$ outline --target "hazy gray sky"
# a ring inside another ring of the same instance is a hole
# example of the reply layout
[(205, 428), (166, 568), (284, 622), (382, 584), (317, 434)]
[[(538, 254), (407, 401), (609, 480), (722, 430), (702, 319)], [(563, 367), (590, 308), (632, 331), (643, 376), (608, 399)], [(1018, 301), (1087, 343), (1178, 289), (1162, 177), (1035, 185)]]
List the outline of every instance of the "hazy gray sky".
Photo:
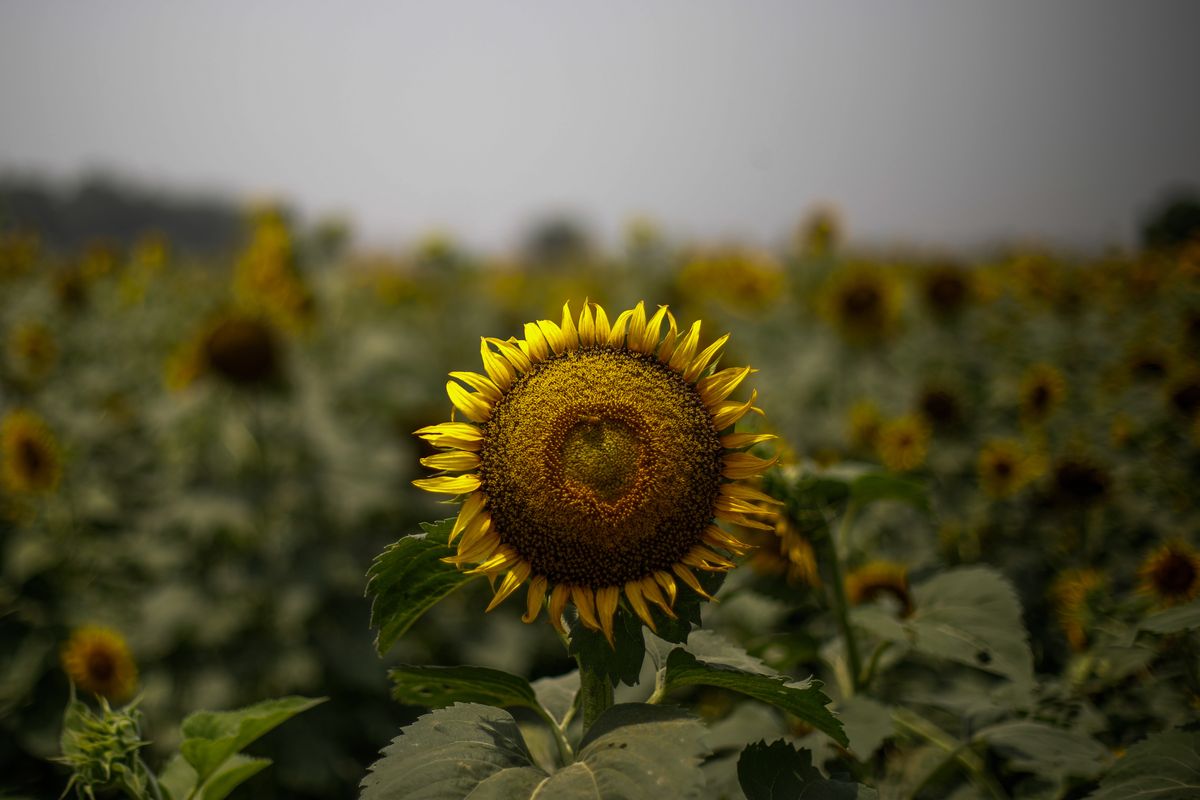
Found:
[(649, 213), (674, 234), (776, 241), (817, 200), (836, 204), (856, 237), (962, 245), (1015, 234), (1074, 244), (1130, 240), (1140, 212), (1170, 183), (1200, 184), (1200, 2), (991, 1), (880, 2), (535, 2), (527, 0), (460, 2), (175, 2), (0, 0), (0, 168), (43, 168), (59, 176), (100, 165), (158, 183), (290, 196), (305, 210), (347, 212), (368, 241), (399, 242), (441, 225), (480, 245), (509, 244), (531, 220), (557, 209), (570, 210), (610, 235), (634, 212)]

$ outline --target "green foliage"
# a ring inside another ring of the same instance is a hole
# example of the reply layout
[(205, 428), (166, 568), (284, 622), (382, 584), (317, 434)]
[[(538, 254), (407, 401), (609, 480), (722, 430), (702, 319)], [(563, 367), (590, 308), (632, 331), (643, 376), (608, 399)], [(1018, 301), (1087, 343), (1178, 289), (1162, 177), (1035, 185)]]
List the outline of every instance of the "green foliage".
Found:
[(851, 782), (826, 779), (812, 763), (812, 753), (807, 750), (797, 750), (786, 741), (778, 740), (768, 745), (764, 740), (747, 746), (738, 760), (737, 769), (740, 784), (747, 800), (870, 800), (878, 797), (874, 789)]
[(469, 574), (441, 560), (455, 553), (448, 542), (454, 521), (453, 517), (433, 524), (422, 523), (423, 533), (404, 537), (390, 546), (376, 558), (368, 573), (367, 595), (374, 595), (371, 611), (371, 625), (378, 629), (376, 648), (381, 655), (387, 652), (404, 633), (432, 606), (458, 588), (481, 576)]
[(589, 629), (576, 619), (570, 627), (569, 654), (585, 663), (600, 676), (608, 680), (614, 688), (620, 683), (631, 685), (637, 684), (646, 650), (641, 620), (625, 608), (619, 608), (614, 617), (614, 641), (611, 646), (601, 632)]
[(524, 679), (499, 670), (474, 666), (443, 667), (403, 665), (389, 671), (389, 676), (393, 683), (393, 697), (402, 703), (433, 708), (439, 708), (458, 703), (475, 703), (505, 708), (526, 707), (546, 715), (530, 683)]
[(1154, 633), (1163, 634), (1171, 634), (1200, 628), (1200, 598), (1187, 604), (1161, 611), (1151, 615), (1142, 621), (1140, 629)]
[(1133, 800), (1138, 797), (1147, 800), (1192, 800), (1200, 795), (1200, 732), (1169, 731), (1154, 735), (1132, 746), (1122, 758), (1118, 759), (1101, 781), (1099, 789), (1089, 796), (1089, 800)]

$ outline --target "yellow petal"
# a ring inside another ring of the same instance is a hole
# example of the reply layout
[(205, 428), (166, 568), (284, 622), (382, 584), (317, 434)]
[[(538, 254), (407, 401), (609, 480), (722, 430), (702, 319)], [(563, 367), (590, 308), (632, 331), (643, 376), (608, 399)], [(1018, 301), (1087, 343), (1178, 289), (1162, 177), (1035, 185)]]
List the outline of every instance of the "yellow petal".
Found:
[(530, 357), (532, 361), (541, 361), (548, 357), (549, 353), (549, 346), (546, 339), (537, 323), (532, 322), (524, 324), (524, 329), (525, 341), (528, 347)]
[(591, 587), (581, 586), (571, 586), (571, 598), (579, 613), (580, 619), (585, 626), (593, 630), (600, 630), (601, 628), (596, 616), (594, 595)]
[[(471, 553), (477, 549), (480, 542), (488, 536), (498, 539), (498, 535), (492, 532), (492, 521), (489, 514), (481, 513), (469, 522), (464, 528), (458, 548), (458, 553)], [(495, 547), (490, 549), (494, 551)]]
[(641, 581), (641, 586), (644, 597), (659, 606), (664, 613), (674, 619), (676, 616), (671, 605), (667, 603), (661, 592), (658, 584), (653, 576), (646, 576)]
[(727, 368), (702, 379), (697, 382), (696, 389), (705, 405), (711, 409), (717, 403), (726, 399), (754, 369), (748, 367), (740, 368)]
[(480, 352), (485, 371), (494, 384), (502, 391), (508, 390), (516, 376), (510, 364), (497, 355), (489, 346), (487, 339), (481, 337)]
[(724, 448), (729, 449), (739, 449), (774, 440), (779, 438), (773, 434), (734, 433), (721, 437), (721, 443)]
[(486, 495), (482, 492), (475, 492), (468, 497), (463, 504), (453, 527), (448, 542), (453, 543), (455, 539), (478, 514), (486, 504)]
[(709, 548), (702, 545), (696, 545), (683, 557), (682, 562), (686, 565), (710, 571), (720, 571), (731, 569), (735, 566), (732, 562)]
[(496, 591), (485, 612), (489, 612), (509, 596), (523, 583), (530, 573), (529, 562), (521, 561), (511, 570), (507, 574)]
[(562, 622), (562, 618), (565, 607), (570, 594), (570, 587), (566, 585), (561, 584), (555, 586), (551, 592), (548, 609), (548, 613), (551, 623), (560, 634), (565, 634), (566, 632)]
[(461, 566), (465, 564), (484, 562), (492, 556), (500, 546), (499, 536), (488, 525), (485, 532), (478, 536), (468, 549), (463, 543), (471, 533), (470, 525), (460, 542), (456, 555), (442, 559), (443, 562)]
[(745, 527), (768, 531), (775, 531), (774, 526), (747, 517), (742, 514), (717, 507), (715, 517), (720, 520)]
[(610, 347), (618, 348), (626, 346), (626, 330), (632, 313), (629, 309), (621, 313), (612, 325), (608, 336), (606, 340)]
[(418, 429), (414, 434), (440, 448), (454, 448), (462, 450), (476, 451), (480, 449), (482, 444), (483, 434), (481, 429), (469, 423), (453, 422), (447, 422)]
[(561, 354), (565, 349), (566, 341), (561, 329), (553, 322), (549, 320), (539, 320), (538, 325), (550, 348), (555, 355)]
[(469, 574), (495, 575), (514, 566), (521, 560), (514, 550), (503, 544), (495, 553), (480, 563), (475, 568), (468, 570)]
[(488, 378), (478, 373), (465, 371), (450, 372), (450, 376), (465, 383), (492, 403), (500, 399), (502, 394), (498, 387)]
[(653, 573), (655, 579), (666, 593), (669, 605), (673, 606), (676, 598), (677, 588), (674, 580), (670, 574), (664, 571), (658, 570)]
[(482, 396), (468, 391), (460, 384), (454, 381), (449, 381), (446, 385), (446, 391), (455, 408), (472, 421), (481, 423), (485, 422), (490, 418), (492, 407)]
[(614, 647), (613, 622), (619, 600), (620, 588), (616, 586), (610, 586), (595, 590), (596, 612), (603, 632), (610, 645)]
[(762, 459), (748, 453), (736, 452), (725, 455), (723, 461), (724, 465), (723, 476), (731, 480), (741, 480), (759, 475), (771, 468), (777, 463), (779, 457), (775, 456), (768, 459)]
[(595, 323), (593, 319), (590, 302), (585, 299), (579, 318), (578, 330), (580, 345), (582, 347), (587, 347), (595, 344)]
[(605, 310), (598, 304), (593, 304), (593, 310), (595, 325), (595, 343), (600, 345), (607, 344), (611, 330)]
[(628, 348), (640, 351), (645, 339), (646, 325), (645, 305), (643, 301), (639, 301), (629, 316), (628, 325)]
[(722, 529), (714, 525), (710, 525), (706, 529), (703, 535), (703, 541), (713, 546), (728, 550), (738, 555), (742, 555), (749, 549), (748, 545)]
[(494, 338), (489, 338), (488, 342), (497, 348), (500, 353), (518, 373), (528, 372), (532, 368), (532, 364), (528, 357), (521, 350), (518, 346), (513, 343)]
[(414, 480), (413, 485), (419, 488), (430, 492), (454, 495), (468, 494), (478, 489), (481, 484), (479, 477), (475, 475), (463, 475), (459, 476), (444, 476)]
[(723, 484), (721, 490), (722, 495), (726, 497), (741, 500), (746, 500), (766, 503), (772, 505), (784, 505), (783, 501), (777, 499), (763, 492), (744, 484), (735, 483)]
[(426, 457), (420, 459), (420, 463), (424, 466), (435, 470), (458, 471), (465, 471), (472, 470), (479, 466), (479, 457), (473, 453), (460, 451), (450, 451)]
[(578, 334), (569, 306), (569, 301), (563, 304), (562, 315), (562, 321), (560, 326), (564, 342), (564, 350), (571, 350), (576, 349), (580, 346), (580, 342)]
[(639, 341), (630, 336), (630, 347), (644, 353), (653, 353), (658, 345), (659, 341), (662, 322), (667, 312), (667, 306), (663, 305), (658, 307), (657, 311), (647, 324)]
[(673, 564), (673, 573), (678, 577), (695, 592), (701, 596), (709, 600), (715, 599), (705, 591), (693, 573), (687, 567), (680, 563)]
[(631, 606), (635, 612), (652, 631), (656, 630), (655, 624), (647, 606), (644, 598), (640, 581), (635, 580), (626, 583), (624, 589)]
[(532, 623), (538, 616), (544, 602), (547, 588), (547, 579), (540, 575), (533, 578), (529, 585), (527, 596), (527, 608), (526, 613), (522, 616), (522, 621), (526, 623)]
[(757, 397), (757, 390), (753, 390), (750, 398), (744, 403), (731, 402), (727, 401), (719, 404), (712, 411), (714, 428), (719, 431), (725, 429), (739, 421), (752, 407)]
[(690, 364), (684, 372), (685, 379), (689, 381), (695, 381), (708, 365), (711, 360), (729, 339), (730, 334), (727, 333), (719, 338), (692, 360)]
[(676, 347), (669, 363), (670, 367), (682, 373), (691, 362), (699, 340), (700, 322), (696, 321)]
[(667, 314), (668, 324), (668, 331), (659, 347), (658, 354), (658, 359), (664, 363), (669, 363), (674, 353), (678, 337), (678, 333), (676, 321), (672, 313), (668, 310)]

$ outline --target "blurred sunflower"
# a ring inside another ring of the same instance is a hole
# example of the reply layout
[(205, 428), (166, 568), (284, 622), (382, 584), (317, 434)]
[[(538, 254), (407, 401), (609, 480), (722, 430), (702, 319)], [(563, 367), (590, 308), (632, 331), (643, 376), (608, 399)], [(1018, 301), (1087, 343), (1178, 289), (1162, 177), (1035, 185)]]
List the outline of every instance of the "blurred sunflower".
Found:
[(829, 255), (838, 249), (843, 236), (843, 225), (838, 211), (833, 206), (818, 206), (812, 210), (798, 226), (796, 234), (796, 243), (801, 256), (816, 257)]
[(783, 272), (779, 264), (767, 252), (739, 247), (726, 247), (694, 252), (677, 275), (677, 284), (681, 293), (692, 300), (712, 300), (736, 310), (747, 312), (759, 311), (768, 307), (780, 297), (783, 284)]
[(1082, 507), (1102, 502), (1107, 495), (1111, 484), (1109, 473), (1102, 466), (1088, 458), (1076, 456), (1066, 456), (1055, 462), (1052, 474), (1052, 500), (1056, 505)]
[(40, 240), (35, 233), (19, 230), (0, 231), (0, 280), (17, 277), (30, 271), (37, 262), (40, 248)]
[(871, 602), (883, 596), (891, 597), (899, 604), (901, 616), (906, 617), (913, 613), (914, 606), (907, 575), (907, 566), (898, 563), (887, 561), (871, 561), (849, 573), (844, 580), (848, 603), (856, 606)]
[(1195, 419), (1200, 416), (1200, 370), (1190, 369), (1179, 374), (1171, 381), (1166, 390), (1168, 404), (1173, 411), (1187, 419)]
[(972, 299), (972, 288), (970, 276), (966, 269), (951, 263), (942, 263), (921, 270), (919, 274), (920, 291), (926, 306), (935, 318), (945, 321), (956, 318)]
[(1170, 362), (1169, 354), (1161, 347), (1148, 343), (1144, 343), (1131, 348), (1125, 358), (1123, 371), (1131, 380), (1147, 382), (1159, 381), (1167, 375)]
[(831, 275), (823, 289), (819, 301), (823, 315), (846, 340), (855, 344), (869, 345), (882, 343), (892, 338), (898, 330), (901, 306), (901, 286), (897, 277), (891, 270), (878, 266), (861, 264), (836, 271)]
[(1039, 424), (1049, 418), (1062, 404), (1067, 394), (1066, 380), (1060, 370), (1048, 363), (1038, 363), (1030, 367), (1022, 376), (1019, 394), (1020, 411), (1022, 420), (1029, 424)]
[(574, 603), (583, 624), (613, 640), (613, 617), (623, 600), (653, 630), (649, 601), (671, 616), (679, 581), (704, 597), (708, 595), (692, 570), (727, 571), (734, 563), (720, 551), (741, 553), (746, 545), (714, 524), (714, 519), (770, 531), (774, 499), (743, 483), (775, 463), (743, 451), (773, 435), (728, 432), (753, 406), (757, 391), (746, 401), (726, 400), (753, 370), (739, 366), (708, 373), (728, 335), (699, 350), (700, 322), (682, 334), (664, 305), (647, 321), (642, 302), (610, 322), (602, 307), (586, 303), (576, 322), (564, 304), (561, 324), (546, 320), (524, 324), (524, 340), (481, 339), (481, 355), (486, 374), (454, 371), (446, 388), (455, 409), (470, 422), (447, 422), (423, 428), (416, 435), (447, 451), (421, 460), (426, 467), (463, 474), (414, 481), (421, 490), (465, 497), (451, 535), (458, 553), (448, 560), (499, 581), (489, 611), (528, 581), (526, 623), (536, 619), (549, 592), (549, 621), (561, 631), (565, 604)]
[(849, 410), (847, 420), (847, 425), (850, 442), (852, 446), (861, 450), (874, 451), (880, 430), (883, 424), (883, 417), (876, 403), (869, 399), (863, 399), (856, 402)]
[(1166, 542), (1146, 558), (1139, 569), (1140, 591), (1156, 600), (1159, 605), (1172, 606), (1188, 602), (1200, 595), (1200, 553), (1183, 539)]
[(917, 397), (916, 406), (917, 412), (930, 427), (939, 432), (953, 431), (964, 423), (966, 417), (963, 406), (963, 402), (958, 392), (946, 386), (936, 385), (926, 385)]
[(1025, 449), (1019, 442), (1009, 439), (994, 439), (986, 442), (979, 454), (977, 462), (977, 472), (980, 484), (986, 493), (993, 498), (999, 499), (1012, 496), (1044, 472), (1044, 463), (1040, 456)]
[(14, 369), (22, 378), (32, 381), (40, 381), (46, 377), (55, 365), (58, 355), (57, 343), (50, 329), (41, 322), (31, 321), (14, 326), (8, 337), (8, 358)]
[(233, 279), (233, 293), (238, 307), (248, 313), (267, 317), (279, 329), (292, 333), (308, 330), (315, 318), (315, 298), (299, 271), (292, 233), (282, 211), (272, 205), (255, 212), (252, 239), (236, 263)]
[(136, 688), (138, 675), (137, 668), (126, 642), (120, 634), (110, 628), (98, 626), (83, 626), (74, 631), (60, 653), (62, 667), (74, 685), (87, 692), (117, 702), (128, 698)]
[(749, 562), (752, 569), (764, 575), (784, 575), (788, 583), (805, 585), (818, 588), (821, 584), (815, 552), (811, 540), (803, 533), (783, 514), (777, 517), (773, 534), (757, 534), (750, 539), (757, 547)]
[(882, 462), (889, 470), (897, 472), (909, 471), (920, 467), (925, 461), (931, 436), (931, 432), (927, 423), (917, 415), (909, 414), (887, 422), (880, 428), (876, 442), (876, 449)]
[(166, 378), (168, 387), (177, 390), (185, 388), (204, 375), (210, 375), (234, 387), (242, 389), (256, 389), (269, 386), (277, 382), (281, 375), (282, 355), (279, 338), (271, 324), (265, 318), (234, 312), (218, 316), (204, 325), (196, 335), (178, 348), (168, 361)]
[(24, 410), (15, 410), (6, 414), (0, 426), (0, 475), (6, 488), (16, 494), (38, 494), (52, 492), (58, 485), (62, 470), (60, 450), (55, 436), (43, 420), (34, 413)]
[(1083, 651), (1087, 645), (1088, 633), (1102, 612), (1102, 608), (1109, 594), (1109, 585), (1107, 577), (1097, 569), (1086, 568), (1066, 570), (1060, 573), (1051, 585), (1050, 594), (1060, 624), (1072, 649), (1076, 651)]

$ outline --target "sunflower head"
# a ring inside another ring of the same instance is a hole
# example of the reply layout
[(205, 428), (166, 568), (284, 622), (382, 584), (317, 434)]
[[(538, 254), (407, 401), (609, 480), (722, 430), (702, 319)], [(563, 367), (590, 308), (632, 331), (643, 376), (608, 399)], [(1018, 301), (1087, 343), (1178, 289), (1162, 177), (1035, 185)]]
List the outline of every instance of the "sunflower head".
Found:
[(43, 420), (34, 413), (24, 410), (17, 410), (8, 413), (0, 424), (0, 476), (5, 487), (16, 494), (38, 494), (51, 492), (56, 488), (61, 477), (62, 465), (61, 453), (55, 436)]
[(1171, 606), (1191, 601), (1200, 595), (1200, 553), (1184, 540), (1180, 539), (1167, 542), (1149, 555), (1144, 561), (1139, 571), (1140, 584), (1139, 588), (1142, 593), (1154, 598), (1159, 605)]
[(1200, 370), (1189, 370), (1175, 377), (1167, 387), (1167, 398), (1170, 408), (1177, 414), (1186, 419), (1193, 420), (1200, 417)]
[(1031, 424), (1041, 423), (1051, 416), (1061, 405), (1067, 394), (1066, 380), (1060, 370), (1050, 364), (1038, 363), (1029, 368), (1022, 377), (1020, 387), (1020, 406), (1022, 419)]
[(106, 627), (94, 626), (85, 626), (75, 630), (61, 650), (61, 662), (64, 670), (74, 685), (89, 693), (117, 702), (128, 698), (136, 688), (138, 675), (136, 665), (124, 638), (116, 631)]
[(965, 414), (960, 394), (947, 386), (937, 385), (928, 385), (922, 390), (917, 399), (917, 411), (929, 426), (940, 432), (951, 431), (961, 426), (965, 420)]
[(1127, 355), (1124, 365), (1126, 374), (1134, 381), (1151, 382), (1158, 381), (1165, 377), (1169, 369), (1170, 359), (1168, 354), (1163, 348), (1150, 344), (1142, 344), (1131, 349)]
[(613, 617), (623, 605), (654, 629), (649, 603), (671, 616), (679, 583), (707, 596), (693, 570), (724, 571), (734, 566), (728, 555), (743, 551), (743, 542), (713, 523), (717, 520), (770, 531), (775, 500), (743, 483), (776, 463), (744, 451), (774, 436), (730, 432), (735, 423), (754, 408), (755, 392), (746, 401), (727, 399), (753, 370), (747, 367), (713, 368), (726, 336), (701, 349), (699, 322), (682, 332), (664, 305), (648, 320), (642, 303), (610, 320), (602, 307), (586, 303), (577, 320), (565, 305), (560, 325), (546, 319), (524, 325), (524, 339), (481, 339), (483, 373), (453, 372), (446, 389), (455, 410), (466, 419), (421, 428), (416, 434), (444, 452), (422, 459), (424, 466), (454, 474), (414, 481), (421, 489), (465, 498), (451, 536), (458, 554), (448, 560), (500, 581), (489, 609), (528, 583), (527, 623), (537, 617), (549, 594), (549, 620), (558, 628), (567, 602), (576, 606), (581, 623), (613, 640)]
[(923, 270), (920, 276), (920, 290), (926, 306), (936, 319), (949, 320), (958, 316), (971, 300), (972, 290), (970, 275), (964, 268), (952, 263), (942, 263)]
[(291, 333), (307, 330), (315, 318), (315, 298), (299, 269), (292, 231), (286, 216), (278, 207), (266, 206), (254, 214), (252, 238), (236, 264), (233, 277), (233, 294), (239, 308), (249, 313), (267, 318), (279, 329)]
[(850, 572), (845, 579), (845, 586), (847, 598), (851, 605), (859, 605), (871, 602), (881, 597), (889, 597), (898, 603), (901, 616), (907, 617), (912, 613), (914, 606), (907, 575), (907, 567), (903, 564), (887, 561), (872, 561)]
[(890, 421), (882, 425), (876, 440), (876, 449), (885, 467), (895, 472), (901, 472), (913, 470), (921, 466), (925, 461), (931, 436), (929, 425), (920, 416), (909, 414)]
[(1051, 585), (1050, 594), (1061, 626), (1072, 649), (1076, 651), (1084, 651), (1088, 642), (1088, 632), (1099, 617), (1109, 594), (1108, 578), (1100, 571), (1090, 568), (1066, 570), (1060, 573)]
[(861, 265), (840, 270), (832, 275), (822, 293), (821, 304), (825, 316), (844, 338), (851, 343), (867, 345), (879, 344), (891, 339), (898, 329), (900, 310), (900, 287), (896, 276), (883, 267)]
[(1052, 498), (1057, 505), (1076, 507), (1090, 506), (1099, 503), (1107, 496), (1111, 482), (1110, 475), (1104, 467), (1088, 458), (1073, 456), (1067, 456), (1058, 460), (1054, 465), (1052, 477)]
[(779, 514), (773, 534), (755, 532), (750, 541), (757, 547), (749, 562), (752, 569), (764, 575), (784, 575), (789, 584), (802, 585), (818, 588), (822, 585), (815, 552), (811, 539), (784, 515)]
[(41, 381), (53, 368), (58, 356), (58, 347), (53, 334), (47, 326), (41, 322), (31, 321), (16, 325), (10, 333), (7, 341), (8, 358), (15, 371), (24, 378), (33, 381)]
[(280, 379), (282, 364), (282, 348), (274, 328), (264, 317), (235, 312), (222, 315), (209, 322), (193, 339), (186, 342), (173, 354), (167, 366), (167, 381), (169, 386), (176, 389), (184, 388), (203, 375), (209, 375), (233, 387), (240, 389), (260, 389), (275, 384)]
[(34, 232), (13, 229), (0, 231), (0, 280), (16, 277), (31, 271), (37, 262), (40, 248), (40, 240)]
[(1042, 474), (1044, 466), (1040, 457), (1028, 451), (1019, 442), (1009, 439), (995, 439), (986, 443), (980, 451), (977, 462), (977, 472), (980, 484), (989, 496), (998, 499), (1012, 496)]
[(779, 264), (766, 252), (740, 247), (724, 247), (693, 253), (679, 274), (678, 283), (681, 293), (692, 299), (701, 300), (710, 299), (733, 309), (748, 312), (758, 311), (767, 307), (779, 298), (783, 284), (783, 273)]

